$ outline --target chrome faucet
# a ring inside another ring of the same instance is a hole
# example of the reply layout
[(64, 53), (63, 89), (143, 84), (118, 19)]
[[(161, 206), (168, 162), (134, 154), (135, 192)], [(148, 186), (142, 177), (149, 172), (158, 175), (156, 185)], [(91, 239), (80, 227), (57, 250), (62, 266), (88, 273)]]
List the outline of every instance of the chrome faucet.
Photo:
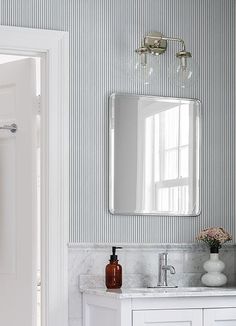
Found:
[(172, 265), (168, 265), (167, 260), (168, 253), (162, 253), (160, 254), (159, 267), (159, 276), (158, 287), (178, 287), (176, 286), (168, 286), (167, 277), (167, 272), (170, 271), (170, 274), (174, 274), (176, 273), (175, 269)]

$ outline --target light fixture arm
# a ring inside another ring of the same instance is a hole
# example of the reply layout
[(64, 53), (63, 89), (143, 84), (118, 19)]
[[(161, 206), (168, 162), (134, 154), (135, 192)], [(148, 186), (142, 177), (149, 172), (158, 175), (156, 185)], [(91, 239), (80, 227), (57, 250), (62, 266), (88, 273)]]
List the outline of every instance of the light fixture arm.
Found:
[(167, 37), (162, 34), (162, 33), (158, 32), (154, 32), (149, 34), (144, 37), (144, 42), (143, 40), (142, 45), (140, 48), (136, 49), (136, 52), (141, 55), (146, 56), (147, 54), (158, 55), (165, 53), (167, 48), (167, 41), (172, 41), (176, 42), (181, 43), (182, 47), (181, 52), (180, 50), (177, 54), (177, 58), (180, 54), (182, 56), (191, 57), (191, 53), (186, 51), (186, 46), (184, 40), (180, 38), (171, 37)]
[(182, 51), (186, 51), (186, 46), (184, 40), (180, 38), (167, 37), (163, 36), (162, 39), (168, 41), (173, 41), (178, 42), (182, 44)]

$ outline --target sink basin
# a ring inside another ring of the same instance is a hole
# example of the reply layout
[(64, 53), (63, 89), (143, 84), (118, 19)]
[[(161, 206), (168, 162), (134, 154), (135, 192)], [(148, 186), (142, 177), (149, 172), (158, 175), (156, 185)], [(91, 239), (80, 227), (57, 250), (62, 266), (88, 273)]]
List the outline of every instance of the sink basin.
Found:
[(208, 291), (209, 289), (209, 287), (185, 287), (169, 288), (161, 288), (155, 287), (157, 288), (151, 288), (151, 290), (156, 290), (161, 291), (159, 290), (163, 291), (162, 290), (166, 292), (191, 292)]
[[(183, 287), (171, 288), (165, 287), (167, 288), (161, 287), (157, 287), (153, 288), (135, 288), (125, 289), (126, 292), (135, 293), (177, 293), (182, 292), (198, 292), (211, 291), (211, 290), (213, 291), (217, 288), (210, 287), (212, 288), (206, 287)], [(217, 289), (219, 289), (218, 287)]]

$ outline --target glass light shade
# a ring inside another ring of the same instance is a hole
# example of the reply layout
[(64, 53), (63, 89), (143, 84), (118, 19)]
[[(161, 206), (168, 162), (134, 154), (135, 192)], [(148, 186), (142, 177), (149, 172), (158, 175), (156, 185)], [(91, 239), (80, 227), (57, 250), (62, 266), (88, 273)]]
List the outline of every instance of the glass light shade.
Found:
[(197, 63), (190, 57), (176, 57), (173, 64), (170, 65), (168, 73), (169, 79), (177, 86), (182, 88), (186, 88), (192, 85), (197, 81), (199, 74), (199, 68)]
[(139, 59), (137, 61), (133, 60), (129, 63), (128, 72), (129, 77), (133, 82), (137, 82), (140, 84), (148, 86), (149, 85), (157, 78), (157, 74), (159, 69), (159, 61), (156, 55), (155, 57), (154, 57), (150, 55), (146, 55), (146, 56), (142, 54), (143, 55), (136, 55), (135, 59)]

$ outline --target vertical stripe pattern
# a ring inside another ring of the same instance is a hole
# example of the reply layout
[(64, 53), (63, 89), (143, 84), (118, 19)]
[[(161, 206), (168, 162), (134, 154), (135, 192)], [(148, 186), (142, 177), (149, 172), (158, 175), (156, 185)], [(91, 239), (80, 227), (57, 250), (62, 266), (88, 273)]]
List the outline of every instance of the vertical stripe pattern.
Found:
[[(222, 226), (234, 234), (235, 226), (235, 67), (235, 0), (227, 0), (84, 0), (1, 0), (1, 24), (6, 25), (50, 29), (65, 30), (70, 32), (70, 242), (108, 242), (193, 242), (196, 233), (202, 228), (215, 225)], [(201, 216), (192, 218), (136, 216), (111, 216), (108, 211), (108, 96), (114, 92), (125, 92), (166, 96), (198, 98), (202, 103), (202, 169), (201, 193), (202, 211)], [(159, 31), (168, 36), (178, 36), (184, 39), (188, 48), (192, 53), (200, 68), (200, 76), (195, 85), (185, 90), (179, 89), (167, 79), (167, 69), (174, 59), (177, 45), (173, 43), (168, 43), (168, 52), (159, 58), (159, 71), (153, 84), (147, 87), (130, 78), (128, 62), (134, 62), (135, 58), (134, 49), (139, 46), (143, 36), (151, 31)]]

